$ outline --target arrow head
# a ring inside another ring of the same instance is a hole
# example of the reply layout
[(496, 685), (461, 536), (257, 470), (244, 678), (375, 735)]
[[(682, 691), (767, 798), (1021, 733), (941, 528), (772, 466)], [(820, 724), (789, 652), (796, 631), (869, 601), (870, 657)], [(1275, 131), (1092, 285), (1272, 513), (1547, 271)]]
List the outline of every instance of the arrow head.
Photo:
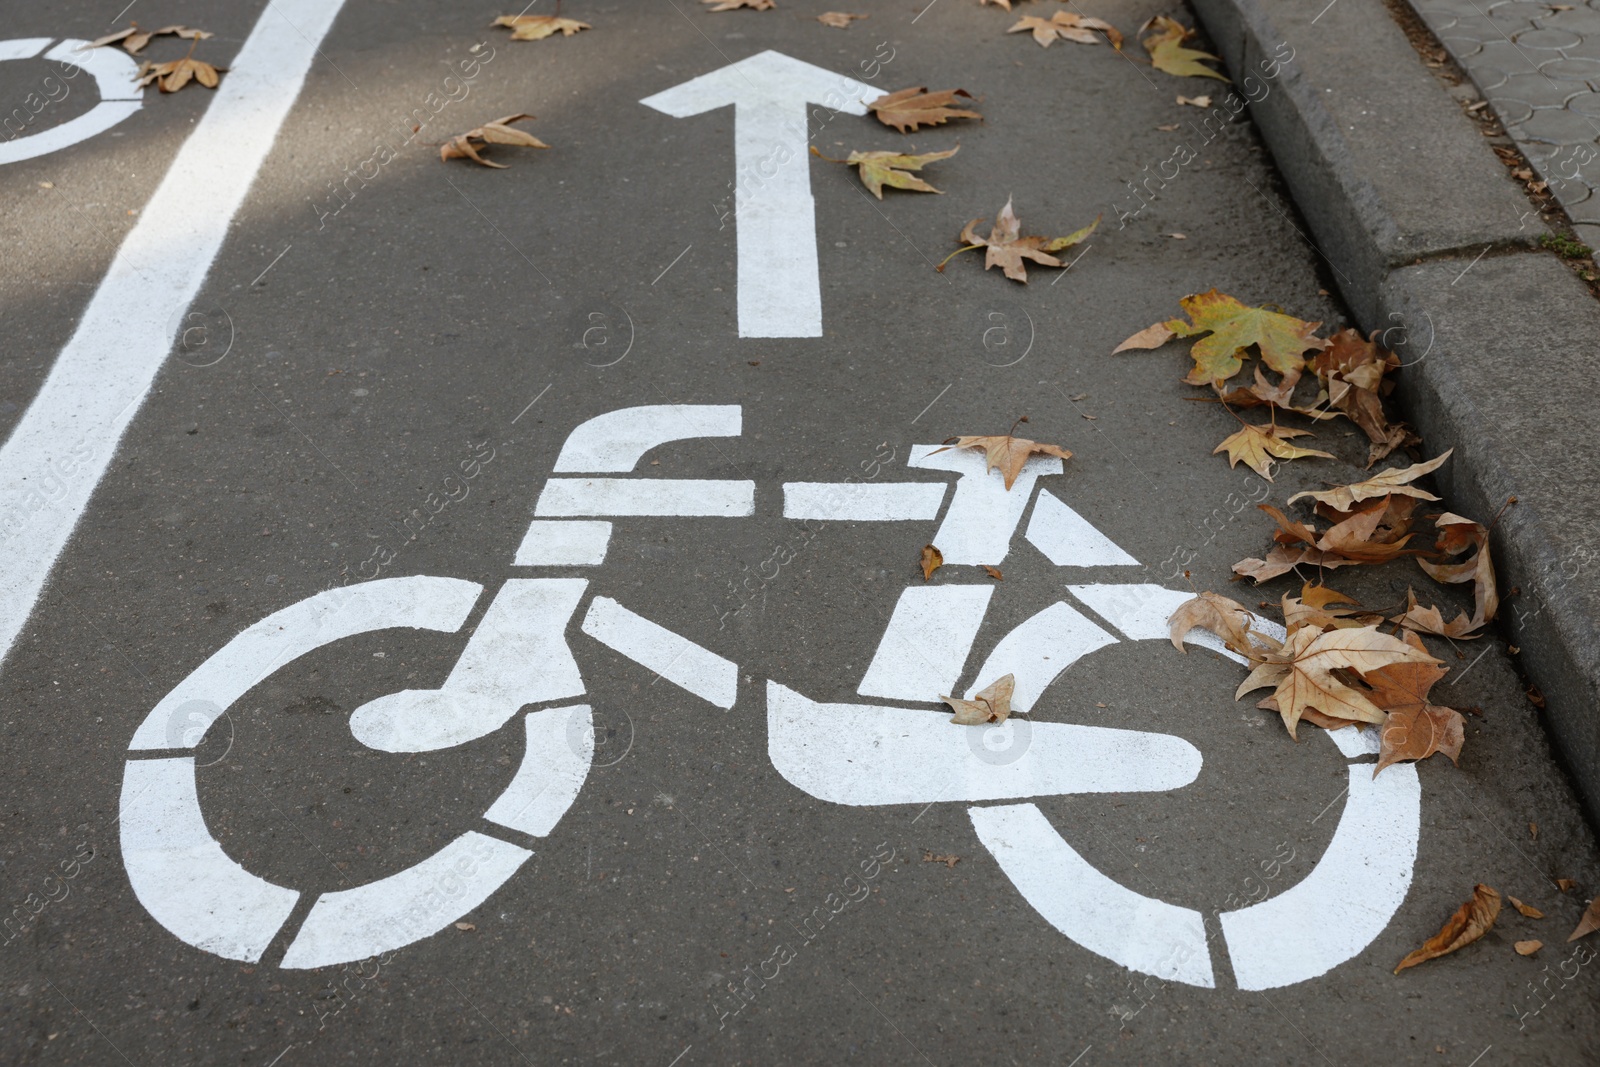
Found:
[(884, 95), (881, 89), (769, 49), (643, 99), (642, 103), (673, 117), (687, 117), (737, 103), (741, 108), (770, 104), (788, 109), (814, 102), (853, 115), (866, 115), (865, 102)]

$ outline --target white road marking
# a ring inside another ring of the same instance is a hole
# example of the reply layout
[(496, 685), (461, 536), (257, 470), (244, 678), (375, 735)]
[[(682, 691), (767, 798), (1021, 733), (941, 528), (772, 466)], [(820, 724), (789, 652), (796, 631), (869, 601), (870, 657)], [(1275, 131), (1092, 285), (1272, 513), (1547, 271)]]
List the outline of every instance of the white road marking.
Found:
[(633, 471), (646, 452), (663, 444), (675, 441), (708, 437), (736, 437), (742, 433), (742, 407), (738, 405), (645, 405), (614, 410), (592, 418), (580, 424), (570, 432), (553, 467), (553, 473), (623, 473)]
[(967, 690), (966, 699), (972, 700), (979, 689), (1008, 674), (1015, 675), (1012, 708), (1020, 712), (1029, 711), (1061, 671), (1080, 658), (1117, 640), (1064, 602), (1057, 602), (1027, 619), (1000, 640), (977, 673), (975, 683)]
[(594, 747), (592, 709), (587, 704), (530, 713), (525, 720), (526, 744), (523, 758), (511, 783), (485, 814), (485, 819), (533, 836), (547, 836), (576, 799), (591, 767)]
[(729, 709), (737, 702), (738, 666), (680, 635), (636, 614), (610, 598), (596, 596), (582, 624), (583, 632), (639, 664), (718, 707)]
[(496, 595), (446, 680), (438, 689), (401, 691), (376, 698), (355, 709), (350, 719), (351, 734), (368, 747), (387, 752), (422, 752), (454, 747), (497, 730), (527, 704), (578, 697), (585, 689), (564, 633), (589, 582), (579, 578), (515, 579), (508, 580)]
[(1004, 560), (1038, 477), (1063, 472), (1063, 463), (1058, 457), (1033, 456), (1025, 464), (1010, 490), (1006, 490), (1001, 472), (985, 470), (986, 460), (984, 452), (931, 445), (914, 445), (908, 467), (949, 471), (960, 474), (954, 497), (933, 541), (941, 550), (946, 565), (1000, 565)]
[(550, 478), (539, 496), (534, 515), (541, 517), (578, 517), (625, 516), (748, 517), (754, 514), (754, 485), (753, 481), (673, 479)]
[(249, 689), (288, 662), (312, 650), (342, 638), (383, 628), (406, 627), (452, 632), (461, 626), (483, 588), (475, 582), (441, 577), (417, 576), (382, 580), (327, 590), (273, 613), (239, 633), (169, 692), (149, 713), (134, 734), (129, 748), (136, 751), (191, 747), (183, 744), (184, 737), (200, 738), (208, 726)]
[[(1380, 935), (1402, 904), (1411, 883), (1417, 852), (1420, 821), (1420, 783), (1414, 764), (1393, 765), (1374, 780), (1366, 763), (1349, 766), (1349, 798), (1329, 846), (1309, 875), (1294, 886), (1253, 906), (1219, 915), (1234, 973), (1242, 990), (1270, 989), (1309, 980), (1360, 954)], [(1306, 922), (1306, 916), (1315, 913), (1316, 922)]]
[(612, 523), (606, 521), (534, 519), (530, 524), (516, 551), (513, 562), (518, 566), (598, 565), (604, 562), (612, 532)]
[(858, 691), (860, 695), (904, 700), (937, 702), (942, 695), (953, 693), (993, 592), (993, 585), (913, 586), (903, 590)]
[(533, 855), (531, 851), (476, 832), (466, 832), (429, 858), (383, 879), (351, 889), (321, 894), (281, 962), (284, 969), (306, 969), (362, 960), (409, 944), (442, 929), (477, 907), (510, 878)]
[(937, 518), (947, 487), (945, 483), (828, 483), (793, 482), (784, 484), (784, 517), (789, 519), (837, 521), (869, 521), (932, 520)]
[(124, 865), (136, 898), (162, 926), (190, 945), (226, 958), (257, 962), (295, 906), (301, 894), (253, 875), (228, 856), (207, 828), (197, 795), (193, 757), (128, 761), (123, 782), (121, 844)]
[(808, 102), (856, 116), (867, 114), (863, 101), (882, 96), (880, 89), (768, 50), (646, 98), (641, 103), (679, 119), (734, 105), (738, 317), (740, 337), (820, 337), (823, 332), (814, 204), (809, 181)]
[(1033, 803), (969, 809), (969, 816), (980, 839), (1027, 901), (1053, 926), (1085, 948), (1130, 969), (1206, 988), (1216, 987), (1201, 913), (1138, 894), (1100, 872), (1071, 847)]
[(1045, 489), (1040, 492), (1024, 537), (1056, 566), (1139, 566), (1139, 561), (1121, 548), (1073, 509)]
[(0, 542), (0, 651), (9, 651), (35, 605), (46, 580), (172, 347), (173, 325), (195, 297), (258, 170), (296, 98), (318, 46), (342, 6), (342, 0), (279, 0), (267, 5), (195, 127), (133, 227), (43, 385), (0, 452), (0, 510), (21, 519)]
[[(87, 50), (88, 40), (70, 39), (63, 41), (43, 56), (47, 60), (76, 66), (93, 76), (100, 101), (92, 109), (65, 122), (32, 134), (14, 137), (0, 145), (0, 165), (34, 158), (60, 150), (101, 133), (128, 118), (142, 106), (142, 92), (135, 83), (137, 66), (132, 57), (116, 49), (107, 48)], [(33, 58), (50, 42), (52, 38), (32, 38), (0, 42), (0, 61)]]
[(1181, 738), (1155, 733), (1015, 719), (987, 728), (952, 726), (946, 712), (845, 703), (824, 704), (768, 681), (768, 757), (787, 781), (820, 800), (853, 806), (1012, 799), (1085, 793), (1160, 791), (1180, 788), (1194, 781), (1202, 766), (1201, 753)]

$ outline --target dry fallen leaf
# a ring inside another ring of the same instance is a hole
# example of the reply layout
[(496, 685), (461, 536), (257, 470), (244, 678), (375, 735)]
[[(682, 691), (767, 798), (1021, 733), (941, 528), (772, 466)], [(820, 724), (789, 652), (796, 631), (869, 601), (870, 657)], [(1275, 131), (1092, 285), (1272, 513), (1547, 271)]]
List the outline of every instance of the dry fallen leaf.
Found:
[(879, 200), (883, 199), (883, 185), (906, 190), (934, 193), (941, 192), (911, 172), (918, 171), (929, 162), (949, 158), (959, 151), (959, 145), (951, 150), (917, 155), (895, 153), (887, 151), (853, 152), (843, 161), (824, 156), (813, 146), (810, 151), (821, 159), (857, 166), (861, 181)]
[[(1386, 767), (1398, 762), (1424, 759), (1440, 751), (1457, 764), (1464, 739), (1464, 718), (1454, 709), (1429, 703), (1429, 691), (1449, 670), (1431, 657), (1425, 661), (1399, 663), (1362, 673), (1362, 679), (1372, 688), (1371, 701), (1388, 712), (1380, 733), (1380, 753), (1373, 774), (1374, 779)], [(1404, 642), (1425, 657), (1428, 651), (1417, 636), (1407, 633)]]
[(1532, 955), (1543, 947), (1543, 942), (1536, 940), (1524, 940), (1514, 942), (1514, 949), (1519, 955), (1526, 956)]
[(1259, 509), (1271, 515), (1280, 527), (1274, 538), (1278, 543), (1264, 559), (1249, 558), (1234, 565), (1235, 572), (1261, 583), (1303, 564), (1328, 569), (1351, 565), (1383, 563), (1406, 554), (1418, 554), (1418, 550), (1405, 548), (1412, 535), (1409, 531), (1409, 506), (1415, 502), (1403, 497), (1379, 499), (1341, 517), (1338, 523), (1321, 533), (1288, 517), (1272, 505), (1258, 505)]
[(1474, 639), (1484, 636), (1481, 632), (1473, 633), (1483, 625), (1472, 620), (1463, 612), (1459, 612), (1455, 619), (1445, 622), (1438, 606), (1421, 607), (1418, 603), (1414, 591), (1408, 589), (1408, 604), (1405, 612), (1389, 620), (1411, 631), (1433, 634), (1453, 639)]
[(962, 436), (946, 441), (946, 447), (982, 449), (986, 454), (986, 471), (997, 469), (1003, 473), (1005, 489), (1010, 490), (1028, 458), (1033, 454), (1052, 455), (1064, 460), (1072, 458), (1072, 452), (1057, 446), (1008, 435)]
[(177, 92), (192, 81), (211, 89), (218, 85), (220, 73), (225, 73), (228, 68), (218, 67), (186, 56), (182, 59), (158, 64), (147, 62), (142, 63), (136, 73), (137, 83), (141, 88), (155, 82), (161, 92)]
[(1174, 647), (1185, 653), (1184, 637), (1194, 628), (1202, 628), (1222, 638), (1226, 646), (1239, 654), (1258, 658), (1249, 636), (1254, 615), (1235, 601), (1208, 591), (1202, 593), (1178, 606), (1168, 620), (1169, 636)]
[(1395, 383), (1384, 375), (1401, 367), (1399, 357), (1377, 344), (1375, 339), (1365, 341), (1355, 329), (1345, 329), (1330, 338), (1328, 346), (1314, 357), (1312, 367), (1321, 386), (1317, 418), (1324, 412), (1343, 414), (1357, 424), (1369, 438), (1368, 466), (1387, 456), (1397, 448), (1421, 442), (1405, 423), (1390, 423), (1382, 407), (1382, 397), (1392, 392)]
[(925, 582), (930, 579), (933, 572), (943, 565), (943, 559), (942, 552), (931, 543), (924, 546), (921, 551), (920, 564), (924, 577)]
[(1210, 334), (1195, 343), (1190, 351), (1195, 366), (1185, 380), (1192, 385), (1224, 382), (1240, 370), (1248, 347), (1256, 346), (1265, 365), (1280, 374), (1297, 374), (1304, 369), (1303, 352), (1321, 350), (1326, 343), (1313, 335), (1320, 322), (1306, 322), (1263, 307), (1251, 308), (1213, 288), (1206, 293), (1188, 296), (1179, 302), (1192, 321), (1170, 320), (1165, 324), (1176, 336), (1187, 337)]
[(1535, 919), (1541, 919), (1545, 918), (1545, 914), (1539, 909), (1523, 902), (1513, 896), (1506, 896), (1509, 903), (1521, 914), (1525, 917)]
[(956, 97), (973, 98), (963, 89), (929, 92), (923, 87), (910, 87), (875, 99), (866, 105), (880, 122), (903, 133), (917, 130), (922, 126), (939, 126), (954, 118), (982, 118), (978, 112), (957, 107)]
[(1150, 57), (1152, 67), (1178, 77), (1200, 76), (1229, 81), (1223, 74), (1201, 64), (1201, 60), (1219, 61), (1217, 56), (1184, 47), (1182, 43), (1196, 36), (1194, 32), (1166, 16), (1155, 16), (1140, 28), (1141, 42)]
[(1425, 652), (1421, 652), (1371, 626), (1318, 632), (1314, 627), (1305, 627), (1290, 635), (1281, 650), (1263, 654), (1261, 662), (1236, 690), (1235, 700), (1256, 689), (1272, 685), (1278, 712), (1293, 737), (1299, 720), (1309, 706), (1332, 717), (1374, 723), (1384, 723), (1387, 713), (1371, 700), (1370, 691), (1361, 691), (1334, 675), (1334, 671), (1353, 671), (1360, 675), (1403, 662), (1437, 662)]
[(1332, 454), (1319, 450), (1298, 447), (1287, 443), (1288, 438), (1312, 435), (1310, 431), (1280, 426), (1241, 423), (1241, 428), (1226, 438), (1214, 449), (1213, 454), (1227, 452), (1231, 468), (1242, 461), (1268, 481), (1272, 481), (1272, 470), (1277, 460), (1290, 460), (1310, 457), (1335, 458)]
[(817, 21), (826, 26), (844, 29), (848, 28), (852, 21), (870, 18), (868, 14), (858, 14), (830, 11), (817, 16)]
[(1448, 513), (1432, 517), (1441, 534), (1435, 544), (1436, 551), (1446, 557), (1458, 557), (1471, 550), (1472, 555), (1452, 563), (1434, 563), (1419, 558), (1418, 563), (1429, 576), (1444, 584), (1474, 583), (1475, 608), (1472, 623), (1479, 626), (1494, 619), (1498, 610), (1499, 600), (1488, 540), (1488, 530), (1481, 524), (1454, 514)]
[(1100, 216), (1086, 226), (1064, 237), (1054, 238), (1021, 235), (1021, 224), (1013, 209), (1012, 201), (1009, 197), (1000, 212), (987, 239), (978, 236), (973, 228), (985, 220), (981, 218), (970, 220), (958, 236), (963, 246), (948, 256), (936, 269), (941, 272), (950, 259), (963, 252), (981, 248), (986, 248), (985, 270), (999, 265), (1008, 279), (1025, 284), (1028, 280), (1024, 261), (1029, 260), (1044, 266), (1059, 267), (1066, 265), (1050, 253), (1064, 250), (1080, 243), (1093, 233), (1101, 220)]
[(1574, 879), (1564, 878), (1557, 878), (1556, 883), (1560, 892), (1564, 894), (1570, 892), (1576, 888), (1578, 883)]
[(501, 16), (495, 19), (491, 26), (511, 28), (512, 32), (511, 39), (528, 41), (545, 39), (558, 32), (565, 36), (570, 36), (582, 30), (592, 29), (590, 25), (573, 19), (548, 15), (522, 15)]
[[(1590, 902), (1579, 923), (1567, 940), (1571, 942), (1586, 936), (1600, 928), (1600, 896)], [(1558, 880), (1566, 882), (1570, 880)], [(1567, 891), (1564, 887), (1563, 892)]]
[(1324, 585), (1314, 585), (1308, 582), (1303, 585), (1300, 598), (1302, 602), (1314, 608), (1320, 609), (1333, 604), (1340, 604), (1359, 605), (1356, 600), (1338, 591)]
[(1099, 42), (1092, 31), (1103, 32), (1115, 49), (1121, 51), (1124, 37), (1112, 25), (1100, 19), (1057, 10), (1050, 18), (1025, 16), (1017, 23), (1008, 29), (1008, 33), (1031, 32), (1034, 40), (1044, 47), (1049, 47), (1057, 38), (1083, 44), (1094, 45)]
[(538, 148), (551, 147), (528, 133), (510, 128), (509, 123), (536, 118), (532, 114), (520, 113), (497, 119), (452, 138), (440, 147), (440, 158), (442, 162), (454, 158), (468, 158), (484, 166), (502, 169), (506, 169), (506, 165), (482, 158), (472, 142), (476, 140), (486, 145), (491, 143), (517, 145)]
[(935, 854), (930, 850), (925, 849), (923, 859), (924, 862), (944, 863), (949, 868), (953, 868), (961, 858), (952, 854), (942, 855)]
[(1339, 486), (1329, 490), (1301, 492), (1289, 498), (1289, 503), (1308, 497), (1339, 512), (1350, 511), (1358, 502), (1396, 495), (1407, 496), (1426, 501), (1437, 501), (1438, 497), (1410, 483), (1418, 478), (1439, 468), (1454, 452), (1451, 448), (1434, 459), (1404, 468), (1389, 469), (1361, 482)]
[(1420, 963), (1455, 951), (1476, 940), (1493, 927), (1501, 906), (1500, 896), (1495, 890), (1479, 883), (1475, 888), (1473, 897), (1462, 905), (1441, 928), (1440, 932), (1426, 942), (1423, 947), (1407, 955), (1395, 969), (1394, 974)]
[(1010, 703), (1014, 690), (1014, 675), (1007, 674), (977, 693), (971, 702), (949, 696), (941, 696), (940, 700), (950, 705), (955, 714), (950, 722), (961, 725), (976, 725), (1005, 722), (1011, 713)]
[[(1536, 822), (1530, 821), (1528, 825), (1531, 839), (1537, 841), (1539, 829)], [(1513, 645), (1510, 650), (1514, 655), (1516, 650)]]
[(172, 25), (149, 31), (140, 31), (136, 23), (130, 23), (129, 27), (90, 42), (88, 48), (100, 47), (120, 41), (125, 51), (135, 56), (156, 36), (170, 35), (197, 41), (215, 36), (209, 32), (179, 25)]
[(1191, 106), (1204, 109), (1212, 107), (1212, 98), (1208, 95), (1202, 95), (1194, 97), (1187, 97), (1179, 94), (1176, 98), (1176, 104)]
[(983, 569), (989, 577), (997, 581), (1003, 581), (1003, 574), (999, 569), (988, 565), (982, 565)]
[(745, 8), (761, 11), (775, 9), (775, 0), (701, 0), (702, 4), (709, 5), (710, 12), (719, 12)]
[(469, 922), (459, 921), (454, 924), (455, 928), (462, 931), (473, 931), (476, 929), (475, 925)]
[(1122, 342), (1113, 350), (1113, 354), (1135, 349), (1152, 349), (1163, 346), (1176, 335), (1164, 320), (1139, 331)]

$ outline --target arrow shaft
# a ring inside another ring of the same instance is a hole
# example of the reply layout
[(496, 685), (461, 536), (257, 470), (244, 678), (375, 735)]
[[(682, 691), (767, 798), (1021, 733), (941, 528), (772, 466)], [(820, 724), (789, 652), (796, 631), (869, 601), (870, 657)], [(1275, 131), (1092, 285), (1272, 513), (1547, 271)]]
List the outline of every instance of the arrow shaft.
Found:
[(737, 296), (740, 337), (817, 337), (822, 335), (820, 285), (815, 226), (815, 204), (810, 190), (806, 108), (803, 100), (788, 102), (765, 99), (735, 105)]

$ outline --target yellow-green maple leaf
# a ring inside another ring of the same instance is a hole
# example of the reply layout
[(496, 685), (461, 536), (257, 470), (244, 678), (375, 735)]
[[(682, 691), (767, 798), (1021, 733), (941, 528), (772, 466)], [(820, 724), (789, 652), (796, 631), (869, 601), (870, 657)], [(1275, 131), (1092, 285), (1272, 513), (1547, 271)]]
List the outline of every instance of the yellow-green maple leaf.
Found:
[(1192, 346), (1191, 353), (1195, 366), (1185, 380), (1192, 385), (1225, 382), (1241, 369), (1246, 347), (1257, 346), (1263, 363), (1280, 374), (1298, 373), (1304, 370), (1303, 352), (1321, 350), (1327, 343), (1313, 335), (1321, 322), (1306, 322), (1280, 312), (1249, 307), (1214, 288), (1206, 293), (1187, 296), (1180, 303), (1192, 322), (1175, 319), (1164, 324), (1175, 336), (1188, 337), (1210, 333)]

